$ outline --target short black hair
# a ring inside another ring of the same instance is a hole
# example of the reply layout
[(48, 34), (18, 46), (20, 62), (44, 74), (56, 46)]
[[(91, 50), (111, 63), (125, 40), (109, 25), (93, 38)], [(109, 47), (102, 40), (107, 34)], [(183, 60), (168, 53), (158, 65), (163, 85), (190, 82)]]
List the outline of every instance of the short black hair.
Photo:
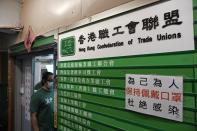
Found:
[(42, 76), (42, 85), (43, 85), (47, 82), (50, 75), (53, 75), (53, 73), (49, 72), (44, 72)]

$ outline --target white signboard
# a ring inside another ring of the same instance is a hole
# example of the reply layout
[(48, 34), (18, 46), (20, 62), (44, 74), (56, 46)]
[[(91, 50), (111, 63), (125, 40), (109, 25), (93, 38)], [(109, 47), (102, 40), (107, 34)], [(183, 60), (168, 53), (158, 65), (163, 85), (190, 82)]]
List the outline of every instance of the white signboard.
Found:
[(194, 42), (193, 19), (193, 13), (192, 0), (168, 0), (170, 1), (165, 1), (146, 8), (135, 11), (99, 22), (62, 34), (59, 37), (58, 51), (59, 61), (64, 61), (85, 59), (89, 59), (109, 57), (125, 56), (147, 54), (182, 51), (194, 50)]
[(125, 107), (126, 109), (146, 114), (152, 115), (169, 119), (177, 121), (183, 121), (183, 77), (168, 76), (146, 75), (141, 75), (127, 74), (126, 77), (125, 98)]

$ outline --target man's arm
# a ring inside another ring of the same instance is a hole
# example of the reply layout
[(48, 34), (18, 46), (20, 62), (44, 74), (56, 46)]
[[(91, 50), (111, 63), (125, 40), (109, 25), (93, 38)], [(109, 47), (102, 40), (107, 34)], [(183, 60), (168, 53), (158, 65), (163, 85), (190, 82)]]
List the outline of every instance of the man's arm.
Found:
[(32, 113), (31, 114), (31, 123), (33, 131), (39, 131), (38, 123), (37, 118), (37, 114), (38, 113), (34, 112)]

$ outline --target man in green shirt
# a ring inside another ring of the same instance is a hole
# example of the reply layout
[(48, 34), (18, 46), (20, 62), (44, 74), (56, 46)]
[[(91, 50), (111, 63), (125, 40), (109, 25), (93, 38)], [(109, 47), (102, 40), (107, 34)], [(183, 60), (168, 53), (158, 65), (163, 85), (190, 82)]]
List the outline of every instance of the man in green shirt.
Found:
[(42, 86), (37, 92), (32, 95), (30, 104), (31, 120), (32, 127), (33, 131), (53, 131), (53, 90), (52, 92), (53, 84), (53, 74), (50, 72), (45, 72), (42, 77)]

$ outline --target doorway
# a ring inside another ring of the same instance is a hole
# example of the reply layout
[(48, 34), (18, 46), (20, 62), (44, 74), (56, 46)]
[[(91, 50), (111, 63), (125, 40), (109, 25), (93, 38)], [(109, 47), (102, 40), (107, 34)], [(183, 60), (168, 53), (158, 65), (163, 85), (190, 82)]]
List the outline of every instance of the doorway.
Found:
[(15, 75), (16, 80), (15, 83), (15, 92), (14, 90), (15, 96), (14, 102), (15, 104), (15, 131), (31, 131), (31, 119), (29, 109), (30, 109), (30, 105), (31, 95), (37, 91), (35, 89), (34, 91), (34, 86), (41, 81), (43, 72), (48, 71), (54, 73), (55, 63), (54, 56), (51, 52), (51, 54), (46, 54), (42, 55), (40, 54), (36, 55), (32, 55), (27, 58), (27, 57), (20, 58), (16, 60)]
[(42, 78), (42, 74), (47, 71), (53, 73), (54, 75), (54, 69), (55, 71), (54, 66), (55, 68), (54, 63), (55, 65), (54, 60), (54, 56), (53, 54), (49, 54), (47, 55), (35, 56), (33, 59), (33, 63), (32, 61), (33, 67), (33, 88), (34, 86), (33, 92), (35, 93), (38, 89), (37, 85), (40, 84)]

